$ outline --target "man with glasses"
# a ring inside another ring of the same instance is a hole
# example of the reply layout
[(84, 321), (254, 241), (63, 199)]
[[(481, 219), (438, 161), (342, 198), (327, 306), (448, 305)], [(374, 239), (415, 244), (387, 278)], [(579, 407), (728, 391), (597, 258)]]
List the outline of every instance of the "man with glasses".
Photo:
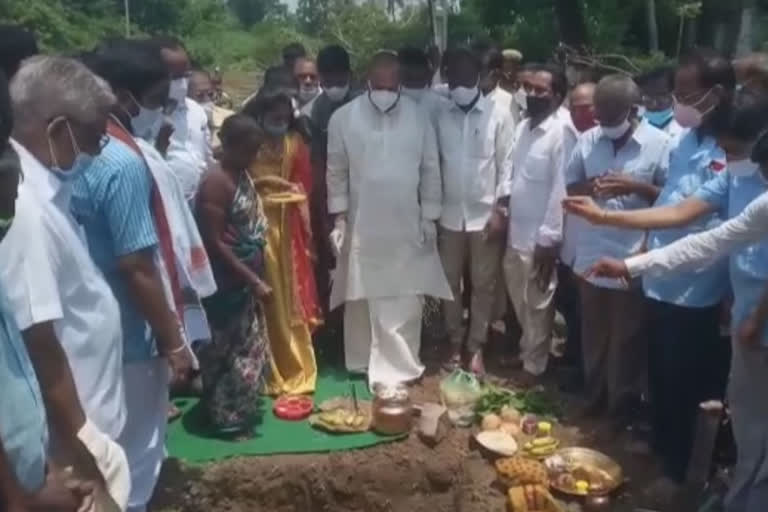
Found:
[(105, 134), (108, 117), (116, 99), (107, 85), (74, 60), (54, 57), (36, 57), (22, 66), (11, 86), (11, 97), (15, 121), (13, 146), (19, 156), (24, 177), (20, 187), (14, 223), (0, 248), (0, 257), (4, 263), (0, 272), (0, 280), (36, 370), (52, 427), (55, 460), (60, 457), (63, 465), (72, 464), (90, 478), (103, 479), (89, 472), (91, 462), (66, 440), (76, 435), (89, 448), (115, 501), (123, 508), (127, 503), (130, 481), (126, 456), (116, 443), (127, 421), (122, 369), (123, 347), (119, 305), (108, 283), (91, 258), (80, 229), (70, 210), (75, 182), (88, 170), (110, 141)]
[(674, 68), (668, 67), (660, 67), (636, 77), (635, 81), (640, 88), (642, 96), (642, 104), (644, 108), (643, 117), (652, 125), (668, 134), (673, 140), (682, 133), (683, 129), (674, 118), (674, 99), (672, 93), (674, 78)]

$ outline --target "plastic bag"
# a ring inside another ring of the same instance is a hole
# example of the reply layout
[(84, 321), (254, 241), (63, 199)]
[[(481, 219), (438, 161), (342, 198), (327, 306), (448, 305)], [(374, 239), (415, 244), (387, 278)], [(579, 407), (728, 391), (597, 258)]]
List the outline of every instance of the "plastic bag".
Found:
[(474, 374), (465, 372), (461, 370), (456, 370), (440, 382), (441, 399), (443, 404), (447, 409), (449, 418), (452, 423), (457, 426), (467, 427), (472, 425), (475, 419), (475, 406), (480, 397), (483, 395), (482, 386)]

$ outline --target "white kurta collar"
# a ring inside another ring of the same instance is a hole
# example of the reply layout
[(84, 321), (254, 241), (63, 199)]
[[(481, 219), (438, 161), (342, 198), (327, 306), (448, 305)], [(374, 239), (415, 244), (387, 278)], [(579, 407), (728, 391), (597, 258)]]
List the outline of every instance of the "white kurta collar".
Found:
[(11, 139), (11, 143), (19, 156), (20, 161), (23, 174), (23, 182), (31, 186), (42, 199), (51, 200), (60, 196), (65, 198), (67, 202), (71, 196), (71, 186), (61, 180), (51, 171), (47, 168), (30, 152), (18, 141)]

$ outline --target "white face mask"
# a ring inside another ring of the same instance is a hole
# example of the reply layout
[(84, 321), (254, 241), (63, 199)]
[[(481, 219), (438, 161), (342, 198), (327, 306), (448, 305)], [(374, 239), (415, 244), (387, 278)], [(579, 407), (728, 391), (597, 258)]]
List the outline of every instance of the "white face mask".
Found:
[(201, 104), (206, 114), (208, 121), (209, 125), (213, 125), (213, 117), (215, 105), (213, 101), (207, 101)]
[(161, 107), (153, 110), (142, 106), (136, 99), (131, 96), (139, 111), (137, 115), (131, 117), (131, 125), (134, 135), (149, 142), (154, 142), (161, 128), (163, 120), (163, 112)]
[(402, 87), (402, 95), (409, 97), (417, 102), (419, 102), (423, 99), (427, 92), (427, 89), (423, 88), (418, 88)]
[(519, 108), (524, 111), (527, 110), (527, 94), (524, 89), (520, 86), (514, 94), (514, 99)]
[(371, 102), (377, 109), (383, 113), (387, 113), (397, 104), (400, 94), (398, 92), (387, 90), (379, 90), (369, 89), (369, 97)]
[(303, 103), (307, 103), (316, 97), (319, 91), (319, 85), (306, 85), (302, 84), (299, 90), (298, 95), (299, 100)]
[(748, 158), (739, 160), (727, 162), (727, 171), (732, 175), (736, 177), (746, 177), (754, 175), (759, 170), (759, 164), (753, 162)]
[(457, 87), (450, 90), (451, 99), (460, 107), (465, 107), (471, 104), (479, 96), (479, 89), (477, 85), (471, 88), (463, 87)]
[(348, 84), (344, 86), (337, 86), (331, 87), (324, 89), (325, 93), (329, 99), (333, 102), (339, 102), (343, 100), (347, 95), (349, 91), (349, 86)]
[(188, 92), (188, 80), (185, 76), (171, 81), (169, 91), (169, 99), (175, 102), (176, 108), (183, 107), (185, 103)]
[(612, 140), (617, 140), (624, 136), (630, 128), (632, 126), (627, 118), (623, 122), (616, 126), (601, 126), (602, 134), (606, 137)]

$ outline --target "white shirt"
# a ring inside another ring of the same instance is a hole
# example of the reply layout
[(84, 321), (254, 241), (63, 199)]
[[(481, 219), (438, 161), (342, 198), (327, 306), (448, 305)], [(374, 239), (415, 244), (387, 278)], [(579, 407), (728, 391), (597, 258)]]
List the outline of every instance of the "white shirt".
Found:
[(0, 280), (6, 291), (18, 328), (23, 331), (37, 324), (52, 322), (57, 337), (67, 356), (80, 400), (86, 415), (102, 432), (114, 440), (119, 436), (125, 423), (125, 406), (122, 365), (123, 346), (119, 306), (108, 284), (90, 257), (82, 231), (70, 212), (71, 185), (61, 181), (22, 146), (14, 142), (14, 146), (20, 158), (24, 179), (20, 186), (14, 222), (0, 246)]
[(737, 216), (712, 229), (687, 236), (663, 247), (626, 259), (625, 262), (632, 277), (644, 274), (658, 275), (682, 268), (700, 268), (717, 261), (723, 256), (739, 248), (763, 240), (768, 234), (768, 193), (763, 193), (755, 199)]
[(562, 240), (563, 219), (562, 200), (566, 195), (564, 172), (568, 150), (565, 143), (566, 123), (553, 113), (537, 126), (532, 128), (530, 118), (526, 118), (516, 129), (512, 174), (505, 187), (505, 192), (509, 192), (509, 221), (508, 246), (518, 251), (532, 252), (536, 245), (553, 246)]
[(207, 114), (201, 105), (190, 98), (186, 98), (185, 106), (174, 110), (170, 119), (174, 127), (170, 145), (166, 154), (166, 160), (179, 181), (181, 185), (187, 200), (192, 200), (196, 195), (201, 178), (213, 159), (211, 137)]
[(420, 106), (410, 98), (402, 96), (396, 106), (387, 113), (380, 112), (364, 94), (337, 110), (330, 119), (328, 134), (327, 180), (329, 213), (347, 213), (347, 228), (331, 296), (331, 308), (335, 307), (346, 301), (415, 295), (426, 295), (449, 299), (451, 295), (434, 240), (425, 244), (422, 228), (424, 222), (437, 221), (441, 216), (442, 188), (436, 139), (432, 124)]
[(496, 88), (489, 93), (486, 97), (492, 101), (504, 111), (509, 113), (512, 118), (513, 126), (517, 125), (521, 120), (521, 114), (519, 106), (515, 100), (513, 95), (498, 85)]
[(511, 175), (512, 155), (514, 144), (514, 125), (510, 113), (482, 95), (467, 114), (454, 103), (440, 111), (437, 123), (437, 134), (443, 180), (443, 205), (440, 225), (449, 230), (476, 232), (484, 229), (491, 215), (493, 207), (500, 195), (505, 178)]

